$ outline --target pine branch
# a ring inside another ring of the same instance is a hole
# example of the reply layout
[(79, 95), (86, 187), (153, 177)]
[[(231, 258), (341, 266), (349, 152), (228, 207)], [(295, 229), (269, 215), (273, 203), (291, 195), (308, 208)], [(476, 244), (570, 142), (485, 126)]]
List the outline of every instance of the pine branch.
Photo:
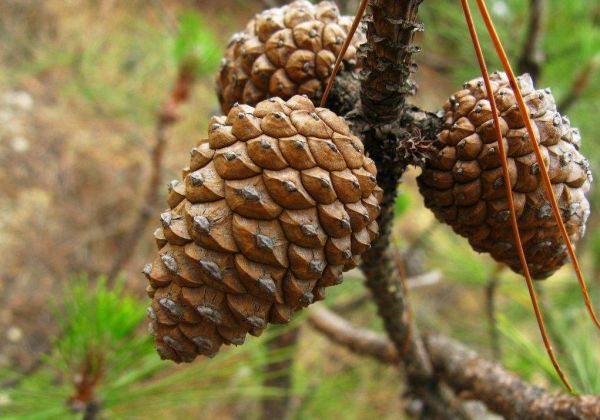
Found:
[(364, 60), (363, 65), (363, 78), (361, 90), (362, 110), (367, 120), (371, 123), (383, 123), (396, 120), (404, 105), (407, 96), (414, 94), (416, 87), (409, 78), (414, 69), (412, 58), (413, 53), (417, 50), (412, 44), (414, 34), (423, 30), (422, 24), (417, 20), (418, 7), (424, 0), (372, 0), (370, 3), (372, 15), (365, 18), (367, 25), (367, 43), (361, 46), (361, 56)]
[(409, 81), (411, 57), (407, 52), (414, 33), (420, 26), (416, 21), (417, 8), (420, 1), (375, 0), (371, 4), (373, 15), (365, 18), (367, 25), (367, 43), (360, 47), (361, 55), (364, 60), (363, 78), (361, 82), (361, 121), (355, 118), (354, 124), (362, 134), (366, 149), (378, 166), (378, 184), (384, 191), (379, 222), (380, 235), (363, 258), (362, 269), (366, 277), (366, 285), (371, 291), (389, 336), (403, 356), (410, 376), (415, 381), (426, 381), (432, 377), (432, 368), (424, 352), (416, 326), (409, 322), (409, 310), (400, 274), (397, 269), (390, 243), (394, 214), (396, 191), (399, 180), (407, 165), (397, 153), (400, 144), (412, 136), (404, 129), (389, 123), (398, 120), (407, 94), (412, 93), (412, 85)]
[(406, 97), (413, 94), (416, 88), (409, 78), (415, 67), (411, 57), (418, 49), (412, 45), (414, 34), (422, 30), (422, 26), (417, 20), (417, 9), (423, 0), (372, 0), (370, 4), (373, 15), (363, 18), (367, 25), (367, 42), (359, 48), (363, 66), (360, 88), (360, 104), (348, 116), (353, 125), (353, 129), (363, 140), (367, 152), (378, 167), (378, 184), (384, 191), (380, 216), (378, 220), (380, 235), (363, 257), (361, 267), (388, 334), (401, 357), (406, 368), (409, 391), (423, 403), (423, 416), (435, 418), (468, 418), (459, 407), (455, 409), (452, 399), (443, 393), (435, 376), (417, 328), (410, 316), (410, 311), (401, 274), (398, 270), (390, 243), (394, 214), (394, 206), (398, 183), (408, 164), (417, 162), (422, 130), (417, 127), (420, 123), (423, 130), (434, 131), (439, 128), (439, 119), (435, 116), (415, 110), (406, 104)]
[[(507, 371), (498, 364), (485, 359), (456, 341), (438, 334), (424, 335), (425, 347), (435, 370), (457, 394), (481, 401), (491, 410), (509, 419), (589, 419), (600, 418), (600, 396), (574, 396), (563, 394), (553, 395), (541, 388), (527, 383), (514, 374)], [(370, 357), (387, 364), (397, 364), (400, 359), (395, 346), (389, 339), (372, 331), (355, 327), (345, 320), (327, 309), (321, 308), (312, 311), (308, 318), (309, 323), (332, 341), (345, 347), (358, 354)]]
[[(361, 47), (363, 67), (359, 102), (349, 83), (342, 90), (346, 104), (359, 104), (345, 117), (352, 122), (352, 130), (363, 139), (367, 151), (378, 167), (378, 183), (384, 190), (380, 222), (380, 237), (363, 257), (362, 268), (366, 277), (366, 284), (371, 291), (389, 338), (407, 371), (409, 391), (423, 402), (425, 410), (422, 416), (440, 418), (466, 417), (455, 402), (441, 391), (440, 383), (444, 378), (456, 390), (463, 391), (458, 380), (465, 377), (455, 373), (454, 384), (440, 370), (442, 355), (433, 351), (443, 351), (434, 345), (436, 337), (421, 337), (410, 317), (409, 307), (401, 276), (393, 262), (393, 255), (389, 247), (397, 185), (408, 164), (419, 164), (427, 146), (426, 139), (434, 139), (441, 125), (440, 115), (426, 112), (406, 105), (406, 96), (413, 93), (415, 88), (408, 78), (414, 68), (411, 56), (417, 50), (410, 45), (413, 33), (421, 28), (416, 22), (416, 10), (421, 1), (376, 0), (372, 3), (374, 16), (366, 18), (368, 25), (368, 44)], [(494, 400), (494, 387), (479, 389), (480, 384), (476, 382), (466, 391), (480, 392), (475, 396), (494, 410), (510, 412), (509, 405), (498, 408), (498, 401)], [(580, 400), (567, 400), (559, 396), (554, 400), (529, 400), (533, 407), (543, 404), (540, 412), (551, 406), (560, 415), (556, 404), (563, 403), (575, 408)], [(533, 395), (537, 388), (517, 379), (512, 385)], [(470, 355), (469, 351), (457, 343), (450, 341), (459, 357)], [(517, 377), (503, 370), (499, 378), (480, 378), (493, 381)], [(390, 358), (381, 350), (376, 357)], [(368, 347), (357, 347), (365, 352)], [(441, 368), (452, 368), (442, 363)]]
[(361, 107), (352, 117), (355, 131), (361, 133), (367, 151), (378, 166), (378, 184), (385, 190), (379, 220), (380, 236), (363, 258), (362, 269), (365, 274), (367, 286), (371, 291), (390, 337), (404, 357), (409, 374), (420, 381), (431, 377), (431, 366), (423, 350), (416, 327), (408, 321), (408, 307), (400, 275), (396, 267), (390, 243), (397, 184), (408, 163), (399, 152), (403, 143), (414, 136), (398, 123), (406, 101), (406, 95), (413, 93), (414, 87), (409, 78), (412, 66), (412, 52), (411, 43), (414, 33), (422, 28), (417, 21), (417, 10), (420, 0), (376, 0), (371, 2), (372, 16), (364, 17), (367, 24), (367, 43), (360, 47), (363, 68), (360, 93)]
[(310, 325), (315, 329), (323, 334), (330, 340), (349, 349), (353, 352), (359, 355), (370, 357), (381, 362), (388, 364), (398, 365), (401, 361), (397, 351), (394, 345), (387, 337), (369, 330), (356, 328), (343, 318), (328, 309), (320, 307), (312, 310), (307, 318)]
[(595, 419), (600, 418), (600, 396), (573, 396), (565, 394), (552, 395), (540, 387), (527, 383), (513, 373), (507, 371), (496, 363), (488, 361), (463, 345), (449, 338), (439, 335), (428, 335), (425, 340), (427, 348), (437, 371), (455, 391), (465, 393), (485, 403), (488, 408), (508, 418), (515, 419)]

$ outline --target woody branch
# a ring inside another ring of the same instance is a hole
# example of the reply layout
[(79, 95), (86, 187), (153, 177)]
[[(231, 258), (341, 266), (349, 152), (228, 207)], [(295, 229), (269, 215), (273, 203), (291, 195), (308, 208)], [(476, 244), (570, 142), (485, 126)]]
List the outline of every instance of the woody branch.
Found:
[[(442, 377), (452, 389), (466, 398), (478, 400), (486, 404), (489, 409), (507, 418), (520, 418), (585, 419), (600, 418), (600, 396), (574, 396), (563, 394), (553, 395), (541, 388), (527, 383), (514, 374), (502, 368), (499, 364), (487, 360), (457, 341), (439, 334), (425, 334), (423, 338), (427, 351), (437, 376)], [(326, 309), (320, 308), (312, 311), (308, 319), (311, 326), (328, 337), (332, 341), (345, 347), (360, 355), (371, 357), (383, 363), (397, 364), (400, 359), (394, 344), (384, 336), (368, 330), (355, 327), (341, 317)]]
[[(423, 415), (438, 418), (463, 418), (467, 417), (451, 398), (441, 391), (417, 328), (412, 321), (401, 275), (396, 267), (393, 250), (390, 246), (391, 229), (393, 224), (394, 206), (398, 183), (408, 164), (414, 161), (414, 150), (421, 131), (435, 132), (440, 125), (434, 116), (415, 110), (406, 104), (406, 97), (414, 93), (415, 87), (409, 78), (413, 70), (412, 55), (416, 49), (412, 45), (413, 35), (423, 29), (417, 18), (417, 9), (422, 0), (374, 0), (370, 2), (372, 14), (364, 19), (367, 24), (367, 43), (360, 46), (360, 53), (363, 64), (360, 85), (356, 84), (354, 93), (351, 85), (341, 89), (344, 97), (359, 105), (347, 115), (356, 134), (362, 138), (366, 149), (378, 167), (378, 184), (384, 191), (379, 220), (380, 235), (363, 257), (362, 269), (365, 274), (367, 286), (370, 290), (388, 334), (401, 357), (407, 373), (408, 391), (423, 403)], [(356, 90), (360, 90), (360, 101), (356, 100)]]
[(367, 279), (366, 283), (371, 290), (390, 337), (401, 353), (406, 350), (405, 360), (409, 374), (423, 378), (431, 377), (431, 366), (424, 352), (416, 327), (408, 319), (408, 308), (399, 273), (396, 268), (392, 251), (389, 245), (397, 186), (407, 164), (397, 153), (402, 141), (412, 135), (403, 128), (394, 124), (399, 118), (405, 103), (405, 96), (414, 90), (409, 80), (411, 60), (409, 49), (413, 34), (421, 28), (416, 19), (418, 1), (400, 1), (380, 0), (371, 3), (372, 16), (366, 18), (368, 42), (361, 47), (364, 70), (361, 85), (361, 108), (357, 113), (355, 124), (365, 143), (365, 148), (378, 166), (378, 183), (385, 191), (379, 220), (380, 236), (363, 258), (362, 268)]

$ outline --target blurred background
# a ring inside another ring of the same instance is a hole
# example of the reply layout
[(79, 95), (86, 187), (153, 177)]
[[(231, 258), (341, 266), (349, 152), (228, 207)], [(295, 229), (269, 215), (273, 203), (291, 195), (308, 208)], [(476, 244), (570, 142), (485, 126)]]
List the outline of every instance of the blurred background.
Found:
[[(178, 418), (186, 414), (197, 418), (260, 419), (266, 402), (285, 400), (290, 418), (402, 418), (402, 381), (397, 369), (357, 356), (333, 344), (302, 321), (307, 314), (299, 314), (290, 327), (269, 329), (262, 338), (250, 338), (244, 346), (222, 352), (215, 358), (180, 367), (159, 359), (145, 330), (146, 281), (139, 271), (155, 252), (152, 234), (164, 205), (168, 181), (178, 177), (192, 147), (206, 134), (208, 118), (219, 111), (213, 80), (229, 36), (242, 29), (253, 14), (278, 2), (274, 0), (0, 0), (0, 418)], [(396, 207), (395, 243), (407, 277), (416, 318), (422, 329), (442, 332), (458, 339), (538, 385), (561, 389), (541, 343), (523, 279), (471, 250), (469, 244), (438, 223), (424, 206), (413, 181), (418, 169), (406, 173)], [(596, 175), (600, 173), (598, 126), (600, 111), (600, 1), (488, 0), (489, 6), (515, 66), (533, 73), (539, 87), (551, 87), (561, 109), (582, 132), (583, 149)], [(479, 73), (459, 4), (453, 0), (425, 1), (420, 10), (427, 31), (419, 36), (417, 104), (435, 111), (465, 81)], [(600, 393), (598, 337), (588, 319), (572, 268), (566, 267), (538, 286), (549, 328), (559, 357), (579, 392)], [(352, 271), (342, 285), (330, 290), (326, 304), (360, 327), (383, 330), (358, 271)], [(600, 188), (593, 188), (590, 197), (593, 209), (586, 236), (577, 248), (597, 308), (600, 301)], [(490, 68), (500, 68), (489, 43), (485, 42)], [(357, 1), (341, 1), (340, 8), (352, 15)], [(532, 18), (539, 23), (538, 42), (531, 42)], [(189, 96), (174, 99), (173, 89), (183, 85)]]

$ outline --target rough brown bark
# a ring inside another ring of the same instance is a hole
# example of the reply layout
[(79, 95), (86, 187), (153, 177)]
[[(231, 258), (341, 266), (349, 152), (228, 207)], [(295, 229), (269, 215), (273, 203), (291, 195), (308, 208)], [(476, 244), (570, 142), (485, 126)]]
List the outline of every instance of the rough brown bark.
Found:
[(423, 350), (416, 327), (409, 322), (408, 308), (401, 281), (401, 277), (396, 268), (392, 251), (389, 247), (397, 185), (408, 163), (398, 154), (402, 141), (410, 139), (411, 133), (396, 124), (405, 103), (405, 96), (414, 90), (409, 79), (411, 62), (410, 43), (416, 29), (420, 27), (416, 20), (417, 8), (420, 1), (402, 1), (376, 0), (371, 3), (373, 15), (365, 18), (367, 22), (367, 43), (361, 47), (364, 68), (361, 89), (362, 116), (355, 118), (355, 124), (363, 136), (367, 150), (378, 166), (378, 184), (385, 190), (379, 220), (380, 236), (363, 258), (362, 268), (366, 277), (366, 283), (372, 294), (390, 337), (404, 357), (409, 375), (423, 379), (431, 377), (431, 366)]
[(406, 97), (414, 93), (415, 87), (409, 78), (415, 67), (411, 56), (419, 49), (412, 45), (413, 34), (422, 30), (422, 26), (417, 20), (417, 9), (422, 0), (373, 0), (369, 3), (373, 14), (364, 18), (367, 24), (367, 43), (360, 47), (359, 55), (363, 63), (361, 74), (360, 103), (347, 117), (353, 124), (353, 131), (363, 139), (366, 150), (378, 167), (378, 185), (385, 190), (379, 219), (380, 235), (370, 250), (363, 255), (361, 267), (366, 276), (366, 285), (370, 289), (388, 334), (402, 358), (406, 368), (409, 393), (423, 403), (422, 418), (466, 418), (459, 408), (455, 410), (451, 399), (443, 393), (435, 377), (418, 331), (411, 318), (401, 276), (395, 264), (393, 252), (389, 247), (394, 215), (394, 205), (398, 183), (408, 164), (419, 160), (421, 130), (416, 127), (420, 124), (424, 130), (435, 130), (439, 121), (435, 116), (417, 111), (406, 105)]
[[(542, 388), (527, 383), (514, 374), (507, 371), (498, 364), (485, 359), (456, 341), (441, 335), (432, 334), (424, 336), (425, 347), (435, 370), (456, 393), (460, 393), (466, 399), (474, 399), (482, 401), (491, 410), (509, 419), (600, 419), (600, 396), (572, 396), (564, 394), (552, 395)], [(312, 311), (308, 319), (309, 323), (335, 343), (342, 345), (359, 354), (373, 358), (384, 363), (397, 364), (400, 359), (395, 346), (388, 338), (368, 330), (355, 327), (334, 313), (324, 308), (320, 308)]]
[[(415, 49), (402, 47), (402, 43), (412, 41), (412, 33), (421, 27), (416, 21), (416, 8), (420, 1), (376, 1), (371, 4), (375, 11), (373, 16), (365, 18), (368, 23), (368, 44), (362, 46), (361, 54), (365, 63), (362, 81), (350, 74), (342, 74), (336, 80), (327, 105), (339, 114), (347, 116), (355, 133), (364, 139), (368, 153), (376, 162), (379, 174), (378, 183), (384, 190), (385, 195), (379, 220), (380, 236), (363, 260), (362, 268), (367, 278), (367, 283), (376, 299), (381, 299), (378, 305), (395, 341), (401, 348), (405, 345), (410, 327), (402, 317), (407, 307), (400, 285), (400, 277), (395, 265), (392, 253), (386, 250), (390, 242), (390, 233), (393, 222), (393, 208), (399, 179), (409, 163), (415, 163), (415, 143), (422, 138), (434, 138), (441, 125), (441, 119), (438, 115), (426, 112), (405, 104), (405, 95), (413, 91), (413, 85), (408, 79), (411, 71), (399, 71), (412, 63), (410, 56)], [(415, 356), (415, 363), (427, 371), (427, 362)], [(386, 48), (391, 48), (395, 53), (386, 58)], [(394, 296), (388, 294), (391, 289), (399, 292)], [(383, 34), (390, 37), (384, 45)], [(384, 86), (386, 79), (394, 82)], [(398, 88), (393, 91), (392, 84)]]
[(367, 44), (362, 46), (361, 51), (363, 58), (363, 79), (361, 91), (362, 110), (367, 120), (372, 123), (384, 123), (396, 120), (404, 105), (407, 96), (413, 94), (415, 90), (415, 85), (409, 78), (415, 67), (411, 56), (419, 49), (411, 44), (415, 33), (422, 31), (422, 24), (418, 22), (417, 17), (418, 8), (423, 0), (372, 0), (370, 3), (372, 15), (365, 18), (367, 25)]
[(463, 345), (449, 338), (439, 335), (430, 335), (425, 338), (426, 345), (436, 370), (455, 391), (464, 393), (468, 396), (484, 402), (488, 408), (510, 419), (600, 419), (600, 396), (589, 396), (551, 395), (542, 388), (529, 384), (514, 374), (506, 371), (500, 365), (486, 360), (473, 351), (468, 349)]

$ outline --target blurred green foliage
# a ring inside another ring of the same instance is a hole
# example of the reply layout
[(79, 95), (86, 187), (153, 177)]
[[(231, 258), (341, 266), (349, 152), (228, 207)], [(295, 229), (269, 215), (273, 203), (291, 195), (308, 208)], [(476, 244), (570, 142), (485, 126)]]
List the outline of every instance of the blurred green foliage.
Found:
[(222, 48), (215, 36), (211, 31), (206, 29), (206, 26), (202, 18), (197, 12), (192, 11), (188, 11), (181, 14), (179, 21), (179, 28), (175, 41), (174, 52), (177, 63), (194, 67), (197, 77), (205, 77), (213, 73), (216, 69), (221, 58)]
[[(159, 413), (186, 413), (201, 409), (206, 413), (218, 403), (247, 407), (244, 418), (255, 418), (259, 413), (258, 403), (264, 398), (280, 398), (281, 390), (263, 386), (266, 375), (287, 375), (286, 371), (265, 372), (266, 365), (292, 357), (298, 350), (290, 348), (267, 349), (264, 343), (291, 328), (296, 328), (302, 320), (303, 315), (284, 328), (267, 330), (260, 339), (251, 338), (241, 347), (224, 351), (212, 359), (199, 360), (190, 365), (176, 366), (170, 362), (160, 360), (144, 327), (145, 302), (123, 291), (122, 280), (113, 288), (108, 288), (103, 277), (94, 282), (81, 275), (66, 283), (63, 292), (64, 301), (54, 312), (61, 331), (48, 354), (44, 356), (41, 366), (32, 373), (21, 378), (17, 372), (0, 372), (1, 380), (20, 378), (15, 387), (0, 391), (0, 411), (4, 419), (85, 418), (85, 405), (76, 410), (72, 403), (81, 376), (99, 373), (92, 400), (96, 403), (102, 418), (142, 418)], [(294, 418), (304, 418), (339, 412), (353, 406), (343, 418), (364, 418), (370, 406), (356, 397), (366, 391), (377, 393), (378, 382), (374, 379), (384, 374), (392, 383), (397, 380), (395, 369), (368, 360), (333, 375), (327, 373), (330, 368), (311, 340), (307, 348), (301, 350), (310, 359), (314, 359), (316, 365), (294, 364), (292, 395), (301, 397), (301, 402), (294, 410)], [(356, 279), (348, 278), (345, 286), (338, 290), (338, 297), (349, 296), (356, 285)], [(93, 363), (91, 371), (88, 364), (91, 355)], [(324, 337), (318, 337), (321, 342), (328, 343)]]
[(395, 210), (395, 217), (399, 217), (403, 214), (409, 209), (411, 204), (411, 200), (409, 195), (404, 193), (399, 193), (397, 197), (396, 198), (394, 210)]
[(9, 405), (2, 407), (2, 418), (82, 418), (86, 413), (77, 411), (72, 399), (77, 395), (77, 384), (96, 377), (92, 401), (98, 404), (103, 414), (109, 418), (139, 416), (160, 410), (181, 408), (190, 409), (209, 406), (211, 401), (241, 398), (255, 398), (279, 395), (278, 390), (262, 387), (262, 368), (268, 363), (290, 356), (286, 348), (267, 353), (260, 340), (254, 340), (235, 350), (228, 351), (218, 357), (178, 368), (170, 362), (160, 360), (153, 348), (152, 339), (146, 332), (142, 320), (145, 316), (145, 303), (123, 291), (121, 280), (115, 288), (107, 288), (103, 277), (92, 283), (84, 276), (73, 279), (65, 285), (63, 293), (64, 300), (56, 312), (56, 320), (60, 327), (60, 332), (49, 353), (45, 355), (41, 367), (32, 374), (25, 377), (13, 388), (8, 389), (6, 396)]
[[(586, 310), (581, 303), (581, 297), (568, 292), (574, 288), (562, 286), (559, 290), (552, 291), (560, 298), (553, 300), (553, 306), (545, 305), (544, 312), (548, 329), (553, 339), (555, 351), (559, 353), (559, 360), (565, 369), (573, 383), (576, 392), (586, 394), (595, 394), (600, 393), (600, 371), (596, 368), (600, 362), (597, 343), (598, 338), (589, 332), (593, 327)], [(501, 314), (499, 318), (499, 327), (506, 341), (506, 356), (503, 361), (508, 367), (515, 370), (528, 379), (535, 379), (536, 375), (544, 375), (546, 381), (553, 382), (555, 386), (560, 387), (561, 383), (544, 349), (539, 343), (539, 337), (527, 335), (520, 324)], [(554, 305), (561, 310), (553, 310)]]

